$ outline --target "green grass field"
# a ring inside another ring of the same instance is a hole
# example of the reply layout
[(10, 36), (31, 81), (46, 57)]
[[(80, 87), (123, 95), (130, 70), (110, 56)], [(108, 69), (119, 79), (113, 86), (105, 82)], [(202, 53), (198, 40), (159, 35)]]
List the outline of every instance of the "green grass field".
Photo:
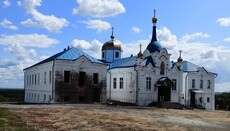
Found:
[(26, 124), (24, 123), (18, 118), (14, 116), (5, 108), (0, 108), (0, 130), (3, 131), (10, 131), (8, 130), (13, 131), (33, 131), (33, 129), (26, 126)]

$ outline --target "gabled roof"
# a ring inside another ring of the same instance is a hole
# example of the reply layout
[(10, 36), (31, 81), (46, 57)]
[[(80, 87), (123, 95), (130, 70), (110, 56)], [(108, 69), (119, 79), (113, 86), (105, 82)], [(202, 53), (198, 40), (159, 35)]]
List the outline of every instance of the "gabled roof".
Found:
[(109, 65), (109, 69), (115, 68), (119, 68), (134, 67), (136, 65), (137, 61), (137, 57), (135, 56), (131, 56), (133, 57), (130, 57), (119, 59), (115, 61)]
[(72, 48), (65, 50), (54, 55), (40, 62), (25, 69), (24, 70), (28, 69), (35, 66), (39, 65), (55, 60), (62, 60), (73, 61), (81, 57), (82, 56), (86, 57), (90, 62), (95, 63), (104, 64), (104, 63), (89, 55), (81, 51), (76, 48), (72, 47)]

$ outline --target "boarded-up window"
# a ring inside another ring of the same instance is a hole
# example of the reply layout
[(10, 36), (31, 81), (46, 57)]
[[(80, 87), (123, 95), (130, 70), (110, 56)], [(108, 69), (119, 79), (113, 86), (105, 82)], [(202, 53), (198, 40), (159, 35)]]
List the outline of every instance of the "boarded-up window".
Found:
[(70, 83), (70, 71), (64, 71), (64, 83), (68, 83), (66, 84)]
[(93, 73), (93, 84), (98, 84), (98, 77), (99, 79), (98, 75), (99, 77), (98, 73)]

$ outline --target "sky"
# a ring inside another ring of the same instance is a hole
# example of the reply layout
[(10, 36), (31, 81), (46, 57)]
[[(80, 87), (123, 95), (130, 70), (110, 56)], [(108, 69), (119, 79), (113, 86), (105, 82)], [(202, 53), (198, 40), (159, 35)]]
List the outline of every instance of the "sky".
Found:
[(218, 92), (230, 91), (230, 17), (229, 0), (212, 1), (208, 0), (194, 0), (190, 1), (178, 0), (171, 1), (167, 0), (75, 0), (0, 0), (0, 9), (0, 88), (24, 88), (24, 76), (23, 69), (32, 65), (61, 51), (69, 46), (77, 48), (100, 60), (101, 48), (104, 43), (110, 40), (111, 28), (114, 27), (114, 34), (116, 41), (121, 43), (123, 51), (123, 57), (129, 57), (131, 54), (136, 55), (139, 51), (139, 44), (142, 44), (142, 50), (144, 50), (150, 41), (152, 32), (152, 24), (153, 10), (156, 9), (157, 25), (157, 39), (165, 49), (166, 48), (171, 55), (171, 60), (176, 61), (179, 55), (179, 50), (182, 50), (182, 58), (202, 67), (211, 72), (218, 73), (215, 83), (215, 91)]

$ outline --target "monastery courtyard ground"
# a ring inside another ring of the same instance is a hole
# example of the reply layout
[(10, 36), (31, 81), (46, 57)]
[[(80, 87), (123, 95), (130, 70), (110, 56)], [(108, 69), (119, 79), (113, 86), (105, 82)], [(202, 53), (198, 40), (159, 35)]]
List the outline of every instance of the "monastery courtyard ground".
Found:
[(230, 111), (215, 111), (193, 110), (184, 110), (166, 109), (162, 109), (150, 107), (136, 107), (112, 106), (97, 104), (55, 104), (51, 105), (45, 104), (39, 105), (37, 104), (33, 105), (29, 104), (25, 105), (1, 104), (0, 103), (0, 107), (8, 108), (9, 111), (14, 115), (18, 117), (28, 125), (36, 130), (64, 130), (62, 131), (71, 130), (85, 130), (100, 131), (107, 130), (111, 131), (128, 130), (140, 131), (151, 130), (180, 130), (184, 131), (189, 130), (200, 130), (217, 131), (226, 130), (230, 131)]

